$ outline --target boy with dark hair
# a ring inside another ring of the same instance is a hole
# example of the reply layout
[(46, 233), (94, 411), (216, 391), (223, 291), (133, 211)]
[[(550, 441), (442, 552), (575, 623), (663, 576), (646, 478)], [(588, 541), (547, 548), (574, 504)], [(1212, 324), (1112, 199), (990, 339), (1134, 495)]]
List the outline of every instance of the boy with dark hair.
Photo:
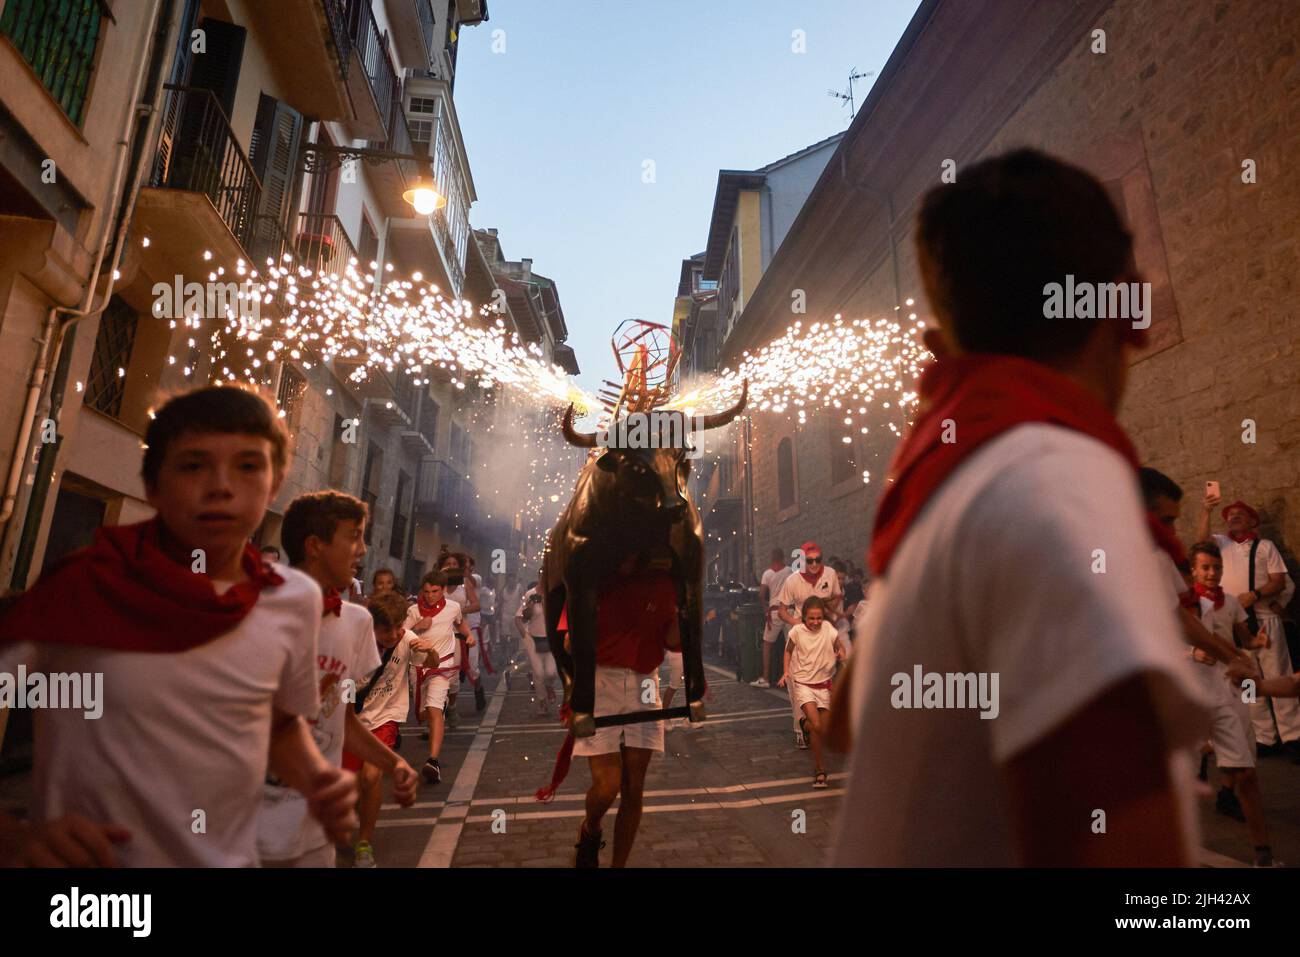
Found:
[[(281, 539), (293, 567), (308, 574), (323, 590), (324, 604), (316, 657), (321, 710), (309, 721), (316, 744), (329, 762), (342, 767), (344, 747), (369, 764), (391, 773), (398, 802), (406, 806), (414, 801), (418, 779), (413, 769), (372, 734), (352, 708), (358, 689), (381, 664), (370, 615), (364, 607), (344, 601), (342, 593), (352, 582), (353, 570), (366, 553), (364, 534), (368, 510), (362, 500), (330, 490), (300, 495), (290, 503), (283, 520)], [(324, 830), (308, 818), (303, 800), (279, 781), (269, 776), (264, 790), (258, 845), (263, 864), (284, 867), (334, 867), (336, 850)]]
[(320, 589), (306, 574), (287, 568), (270, 569), (249, 542), (283, 480), (289, 436), (270, 403), (250, 388), (223, 386), (195, 389), (164, 403), (148, 426), (142, 471), (147, 499), (158, 514), (148, 522), (99, 529), (94, 545), (57, 563), (0, 620), (0, 670), (12, 671), (20, 661), (36, 672), (102, 672), (107, 696), (102, 719), (87, 722), (79, 712), (51, 708), (36, 713), (33, 824), (23, 826), (0, 812), (0, 846), (13, 846), (17, 862), (45, 866), (256, 866), (257, 820), (262, 783), (268, 770), (305, 796), (308, 811), (332, 841), (344, 840), (356, 824), (354, 778), (320, 754), (305, 719), (319, 711), (315, 658), (322, 609)]
[[(344, 767), (358, 774), (360, 795), (359, 806), (360, 826), (354, 850), (353, 866), (360, 868), (376, 867), (373, 839), (382, 799), (380, 780), (383, 767), (400, 765), (409, 768), (396, 754), (399, 726), (408, 711), (409, 675), (411, 665), (424, 662), (433, 645), (431, 640), (419, 639), (403, 627), (407, 612), (407, 601), (393, 590), (372, 596), (369, 607), (376, 642), (381, 652), (380, 666), (364, 687), (359, 690), (355, 707), (360, 722), (390, 754), (384, 762), (374, 762), (371, 757), (364, 760), (350, 750), (345, 750), (343, 758)], [(410, 777), (414, 786), (414, 771)]]
[[(1274, 867), (1262, 797), (1256, 772), (1257, 760), (1254, 731), (1249, 709), (1242, 697), (1228, 684), (1226, 669), (1211, 656), (1195, 648), (1191, 653), (1194, 669), (1213, 705), (1209, 734), (1222, 781), (1215, 807), (1222, 812), (1227, 805), (1239, 810), (1250, 831), (1257, 866)], [(1267, 636), (1252, 636), (1246, 626), (1247, 615), (1237, 599), (1221, 587), (1223, 564), (1221, 552), (1215, 542), (1200, 542), (1192, 546), (1189, 553), (1200, 618), (1203, 624), (1222, 639), (1232, 641), (1244, 648), (1262, 648)]]
[(454, 713), (456, 698), (455, 691), (459, 670), (456, 660), (458, 639), (471, 646), (475, 638), (466, 634), (467, 628), (459, 603), (447, 596), (447, 577), (442, 571), (431, 571), (423, 576), (417, 603), (408, 609), (404, 626), (432, 646), (428, 650), (428, 667), (417, 667), (416, 699), (428, 725), (430, 754), (421, 770), (424, 779), (433, 785), (441, 782), (440, 750), (444, 735), (447, 713)]
[[(1085, 172), (1036, 151), (1020, 150), (966, 167), (954, 183), (936, 186), (924, 199), (915, 231), (921, 274), (938, 323), (925, 330), (925, 344), (936, 358), (919, 381), (920, 410), (896, 452), (875, 519), (870, 556), (873, 594), (863, 624), (870, 655), (850, 658), (847, 681), (853, 738), (850, 776), (833, 857), (835, 865), (1169, 865), (1189, 863), (1195, 843), (1191, 753), (1204, 721), (1199, 691), (1180, 650), (1176, 617), (1164, 603), (1150, 600), (1162, 584), (1152, 540), (1180, 552), (1170, 530), (1146, 521), (1138, 489), (1136, 452), (1115, 418), (1124, 391), (1129, 353), (1147, 342), (1144, 327), (1116, 319), (1050, 319), (1045, 297), (1052, 284), (1136, 282), (1131, 240), (1102, 184)], [(921, 672), (937, 675), (999, 674), (999, 717), (984, 722), (967, 707), (895, 707), (894, 678)], [(1094, 833), (1095, 808), (1106, 808), (1107, 833)]]

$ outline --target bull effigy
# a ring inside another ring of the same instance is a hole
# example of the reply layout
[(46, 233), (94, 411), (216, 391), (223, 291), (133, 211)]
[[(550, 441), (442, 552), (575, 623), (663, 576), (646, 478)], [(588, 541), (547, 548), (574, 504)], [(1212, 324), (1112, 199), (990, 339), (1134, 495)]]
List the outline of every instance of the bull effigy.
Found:
[[(680, 717), (703, 721), (705, 684), (702, 647), (704, 551), (701, 519), (687, 488), (691, 461), (699, 452), (690, 442), (692, 434), (728, 425), (746, 405), (747, 384), (737, 402), (726, 411), (692, 417), (669, 407), (680, 352), (669, 331), (657, 324), (629, 320), (615, 333), (614, 350), (623, 382), (605, 384), (607, 429), (587, 434), (574, 429), (575, 408), (571, 404), (562, 419), (563, 436), (572, 445), (593, 450), (578, 477), (574, 494), (551, 533), (544, 561), (542, 583), (548, 640), (562, 679), (568, 724), (573, 737), (591, 737), (598, 727)], [(666, 570), (675, 584), (685, 684), (685, 703), (678, 707), (599, 717), (594, 714), (598, 603), (603, 589), (629, 558), (639, 558), (641, 566)]]

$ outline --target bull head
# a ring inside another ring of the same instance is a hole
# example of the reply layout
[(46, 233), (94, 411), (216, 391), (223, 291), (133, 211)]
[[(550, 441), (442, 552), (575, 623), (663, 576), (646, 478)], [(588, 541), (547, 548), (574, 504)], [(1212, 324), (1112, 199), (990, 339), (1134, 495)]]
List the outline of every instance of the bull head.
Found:
[[(747, 379), (742, 384), (742, 393), (737, 402), (730, 408), (721, 412), (713, 413), (698, 417), (699, 430), (709, 430), (730, 424), (745, 408), (747, 401)], [(565, 412), (562, 422), (562, 431), (566, 441), (575, 446), (588, 449), (597, 447), (599, 443), (597, 433), (579, 433), (573, 426), (575, 407), (571, 404)]]

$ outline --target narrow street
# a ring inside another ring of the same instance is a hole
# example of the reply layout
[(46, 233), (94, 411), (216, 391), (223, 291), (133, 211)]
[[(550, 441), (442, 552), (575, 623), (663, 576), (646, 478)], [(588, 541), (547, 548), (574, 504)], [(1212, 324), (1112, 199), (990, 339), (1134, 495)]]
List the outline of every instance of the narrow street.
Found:
[[(647, 778), (645, 812), (630, 862), (635, 867), (726, 866), (812, 867), (821, 863), (829, 846), (843, 782), (842, 757), (829, 757), (830, 789), (812, 791), (812, 753), (795, 749), (788, 698), (784, 690), (760, 690), (737, 682), (733, 673), (710, 663), (709, 718), (698, 731), (668, 731), (664, 755), (653, 758)], [(552, 804), (537, 803), (533, 792), (548, 782), (564, 733), (555, 718), (536, 717), (525, 662), (512, 667), (509, 683), (489, 677), (488, 708), (474, 716), (471, 693), (460, 694), (461, 728), (448, 734), (441, 756), (444, 778), (441, 785), (422, 784), (418, 802), (407, 810), (386, 802), (374, 843), (379, 866), (512, 866), (571, 867), (584, 794), (591, 780), (584, 760), (578, 757)], [(404, 725), (400, 753), (417, 768), (427, 752), (418, 726)], [(612, 843), (612, 814), (606, 820), (606, 841)], [(602, 851), (602, 867), (609, 863), (612, 846)], [(795, 811), (805, 825), (797, 834)]]

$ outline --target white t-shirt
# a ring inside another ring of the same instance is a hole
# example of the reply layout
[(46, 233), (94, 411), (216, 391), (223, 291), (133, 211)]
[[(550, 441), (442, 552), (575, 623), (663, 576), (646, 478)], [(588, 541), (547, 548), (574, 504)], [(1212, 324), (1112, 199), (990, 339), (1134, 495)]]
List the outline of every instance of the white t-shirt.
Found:
[(1164, 602), (1168, 607), (1176, 609), (1182, 605), (1182, 595), (1190, 589), (1170, 554), (1162, 549), (1156, 548), (1155, 553), (1160, 572), (1161, 582), (1160, 592)]
[[(1235, 645), (1234, 624), (1238, 622), (1245, 623), (1247, 619), (1245, 611), (1237, 599), (1225, 591), (1223, 607), (1215, 609), (1212, 600), (1204, 597), (1198, 598), (1200, 619), (1205, 628), (1223, 639), (1230, 645)], [(1236, 696), (1226, 677), (1226, 664), (1217, 660), (1211, 665), (1192, 660), (1193, 669), (1205, 690), (1216, 701), (1230, 700)]]
[(769, 605), (775, 604), (778, 596), (785, 581), (792, 573), (791, 567), (786, 566), (780, 569), (766, 568), (760, 578), (760, 585), (767, 587)]
[[(1250, 590), (1249, 579), (1249, 556), (1252, 543), (1250, 539), (1239, 544), (1226, 535), (1216, 534), (1212, 537), (1220, 549), (1223, 561), (1223, 570), (1221, 585), (1227, 593), (1235, 597)], [(1270, 540), (1260, 539), (1255, 558), (1255, 589), (1260, 589), (1267, 584), (1269, 574), (1287, 573), (1286, 565), (1278, 549)], [(1277, 595), (1256, 603), (1255, 609), (1256, 615), (1276, 615), (1275, 604), (1280, 598), (1282, 606), (1289, 599), (1294, 587), (1288, 587)]]
[(522, 597), (515, 617), (523, 619), (528, 636), (536, 638), (547, 638), (543, 601), (530, 602), (531, 597), (539, 594), (535, 587), (527, 590)]
[[(1121, 456), (1093, 439), (1058, 427), (1027, 423), (991, 441), (959, 466), (922, 510), (883, 575), (873, 579), (864, 628), (867, 639), (855, 648), (850, 702), (855, 744), (832, 863), (841, 866), (993, 866), (1018, 864), (1003, 772), (1005, 765), (1118, 683), (1139, 673), (1149, 675), (1178, 794), (1189, 856), (1196, 845), (1189, 751), (1204, 731), (1207, 705), (1188, 671), (1176, 618), (1168, 604), (1151, 601), (1162, 586), (1133, 470)], [(983, 674), (989, 691), (996, 673), (996, 718), (984, 719), (982, 708), (894, 708), (892, 701), (918, 666), (930, 674)], [(1134, 728), (1134, 734), (1158, 733), (1155, 728)]]
[(787, 645), (792, 645), (788, 677), (802, 684), (813, 685), (823, 683), (833, 677), (837, 662), (834, 646), (838, 633), (836, 627), (824, 620), (816, 632), (801, 623), (791, 627), (787, 639)]
[(842, 595), (837, 574), (834, 569), (826, 566), (814, 584), (809, 584), (801, 573), (791, 573), (784, 579), (774, 603), (782, 606), (796, 617), (801, 617), (803, 604), (806, 599), (813, 596), (818, 597), (829, 603), (830, 599)]
[(362, 710), (358, 715), (361, 722), (368, 730), (373, 730), (389, 722), (401, 722), (406, 718), (409, 708), (409, 666), (427, 664), (427, 655), (414, 649), (411, 644), (419, 638), (412, 632), (404, 630), (383, 667), (382, 672), (367, 696)]
[[(346, 711), (380, 663), (370, 612), (362, 606), (344, 602), (338, 616), (330, 614), (322, 617), (316, 658), (319, 684), (320, 709), (310, 722), (313, 739), (326, 760), (334, 766), (342, 766)], [(330, 842), (322, 826), (310, 816), (306, 800), (298, 790), (268, 781), (264, 787), (262, 808), (258, 829), (258, 850), (262, 860), (289, 861)]]
[[(180, 653), (151, 653), (24, 643), (0, 650), (0, 671), (14, 672), (18, 664), (46, 673), (102, 672), (103, 717), (88, 721), (80, 710), (44, 709), (35, 712), (35, 752), (33, 782), (33, 821), (49, 821), (71, 813), (127, 828), (133, 837), (113, 850), (120, 865), (130, 867), (229, 867), (257, 865), (257, 820), (267, 768), (272, 709), (311, 718), (319, 709), (315, 650), (322, 609), (321, 591), (311, 577), (277, 564), (285, 583), (264, 589), (252, 609), (232, 632)], [(201, 810), (207, 833), (191, 830)]]
[[(483, 616), (492, 617), (495, 613), (496, 592), (488, 585), (480, 585), (478, 590), (480, 606), (480, 614)], [(471, 615), (471, 619), (476, 616)]]
[(443, 660), (446, 656), (455, 654), (457, 646), (455, 624), (461, 620), (461, 605), (450, 597), (445, 599), (444, 607), (433, 618), (429, 629), (422, 633), (414, 629), (423, 618), (418, 603), (408, 609), (405, 628), (414, 632), (420, 638), (425, 640), (432, 639), (435, 644), (426, 663), (429, 667), (451, 667), (452, 659)]

